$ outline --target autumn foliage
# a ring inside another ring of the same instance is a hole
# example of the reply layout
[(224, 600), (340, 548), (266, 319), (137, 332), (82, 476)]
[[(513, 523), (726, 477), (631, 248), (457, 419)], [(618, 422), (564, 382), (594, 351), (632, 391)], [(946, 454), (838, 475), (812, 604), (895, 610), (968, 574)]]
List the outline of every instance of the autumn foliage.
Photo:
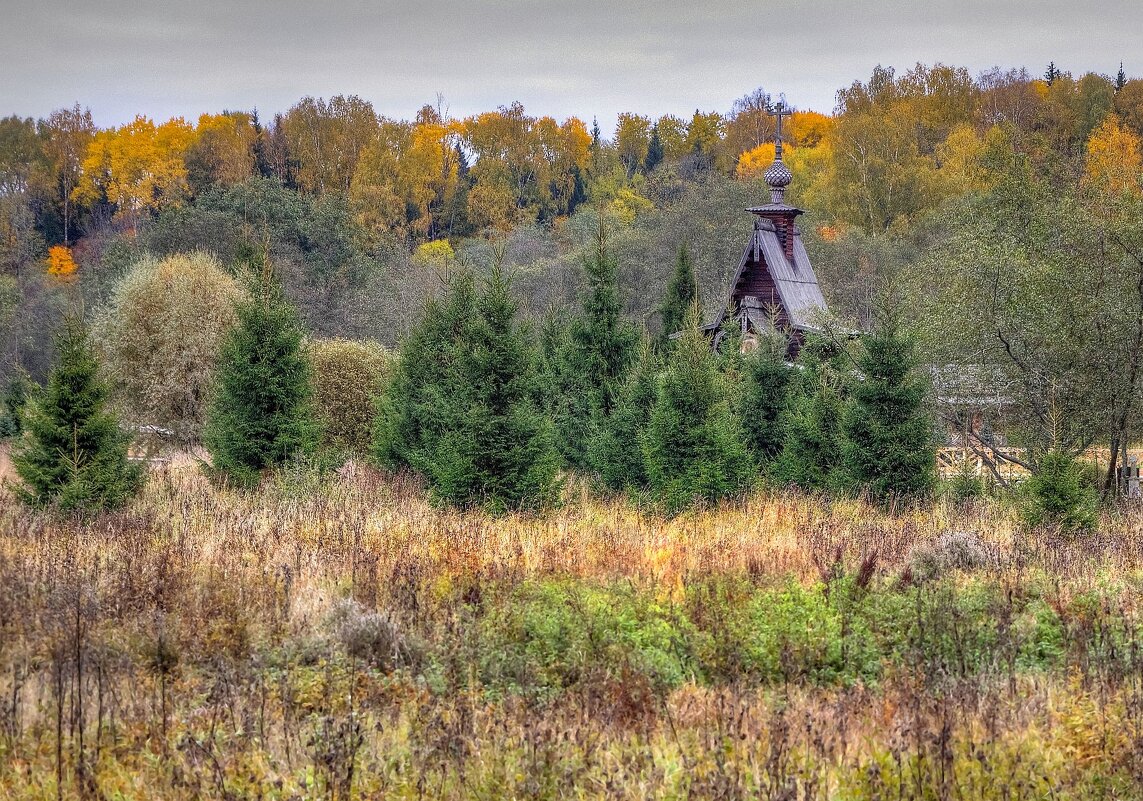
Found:
[(47, 274), (60, 279), (68, 279), (76, 273), (78, 267), (69, 248), (62, 246), (49, 247), (46, 270)]

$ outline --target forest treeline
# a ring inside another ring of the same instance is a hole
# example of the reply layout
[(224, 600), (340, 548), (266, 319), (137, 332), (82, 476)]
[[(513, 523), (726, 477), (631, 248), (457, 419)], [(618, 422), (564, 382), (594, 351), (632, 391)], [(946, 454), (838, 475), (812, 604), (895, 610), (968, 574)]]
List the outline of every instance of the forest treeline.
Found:
[[(244, 110), (157, 122), (142, 116), (118, 128), (96, 129), (89, 111), (77, 105), (39, 120), (11, 117), (0, 121), (0, 314), (3, 374), (45, 381), (54, 357), (50, 337), (69, 307), (98, 320), (119, 309), (142, 264), (182, 254), (206, 254), (233, 276), (245, 265), (271, 264), (310, 339), (372, 340), (393, 348), (421, 325), (426, 302), (444, 295), (459, 274), (496, 272), (512, 287), (500, 306), (531, 324), (521, 335), (544, 351), (554, 321), (571, 328), (591, 290), (593, 259), (614, 262), (617, 314), (633, 330), (661, 340), (668, 283), (681, 248), (690, 259), (702, 317), (717, 312), (749, 231), (744, 208), (766, 199), (761, 174), (774, 158), (775, 98), (759, 87), (725, 113), (696, 111), (690, 119), (620, 114), (613, 133), (578, 118), (533, 117), (518, 103), (462, 119), (453, 118), (440, 98), (408, 120), (388, 120), (355, 95), (304, 99), (270, 121)], [(794, 110), (784, 129), (785, 159), (795, 177), (787, 198), (808, 211), (803, 233), (834, 317), (850, 330), (869, 329), (888, 304), (948, 385), (972, 379), (976, 401), (985, 390), (1007, 409), (1009, 433), (1038, 453), (1079, 451), (1102, 442), (1115, 452), (1138, 435), (1137, 393), (1143, 359), (1143, 80), (1087, 74), (1077, 78), (1051, 64), (1041, 77), (1022, 69), (981, 73), (938, 64), (900, 72), (882, 67), (838, 92), (833, 114)], [(992, 446), (989, 425), (975, 431), (961, 408), (937, 410), (980, 449)], [(137, 314), (136, 336), (161, 337), (160, 323)], [(125, 377), (111, 375), (120, 396), (128, 393)], [(563, 453), (572, 465), (587, 456)], [(558, 429), (560, 409), (548, 407)]]
[[(759, 198), (758, 177), (773, 158), (774, 97), (760, 88), (739, 99), (727, 113), (696, 111), (691, 119), (621, 114), (611, 136), (582, 120), (530, 116), (519, 102), (463, 119), (452, 118), (441, 100), (420, 110), (412, 120), (387, 120), (360, 97), (306, 98), (264, 123), (255, 111), (228, 111), (157, 122), (142, 116), (118, 128), (96, 129), (89, 111), (77, 105), (40, 120), (9, 117), (0, 121), (0, 246), (5, 316), (10, 318), (20, 273), (77, 271), (84, 284), (106, 283), (134, 248), (163, 253), (200, 248), (231, 261), (248, 243), (266, 238), (301, 264), (293, 293), (302, 304), (342, 305), (337, 290), (360, 291), (373, 273), (389, 273), (413, 260), (432, 266), (493, 236), (507, 237), (515, 251), (509, 260), (547, 273), (525, 292), (538, 311), (568, 294), (559, 286), (574, 278), (554, 267), (585, 238), (572, 222), (581, 203), (603, 204), (632, 234), (616, 244), (636, 286), (658, 288), (680, 237), (694, 245), (705, 293), (713, 303), (734, 264), (742, 204)], [(853, 231), (866, 238), (905, 233), (948, 200), (988, 187), (990, 166), (1015, 151), (1058, 180), (1076, 179), (1085, 171), (1120, 186), (1138, 182), (1139, 137), (1143, 135), (1143, 80), (1087, 74), (1076, 79), (1052, 65), (1041, 78), (1022, 70), (993, 70), (973, 78), (965, 69), (936, 64), (898, 74), (885, 67), (839, 91), (833, 115), (796, 110), (785, 127), (786, 157), (795, 177), (790, 193), (796, 203), (812, 211), (813, 234), (835, 242)], [(846, 292), (862, 270), (827, 268), (824, 282), (845, 315), (862, 313)], [(351, 314), (329, 316), (324, 309), (306, 314), (309, 323), (352, 333)], [(631, 296), (627, 310), (654, 327), (648, 306)], [(5, 362), (22, 361), (9, 344)]]

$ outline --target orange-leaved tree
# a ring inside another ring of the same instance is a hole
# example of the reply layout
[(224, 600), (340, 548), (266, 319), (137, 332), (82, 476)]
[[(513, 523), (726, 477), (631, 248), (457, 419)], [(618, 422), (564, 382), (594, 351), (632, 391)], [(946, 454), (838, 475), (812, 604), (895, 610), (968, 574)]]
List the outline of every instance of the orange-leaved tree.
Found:
[(49, 248), (47, 260), (47, 274), (65, 281), (70, 278), (77, 272), (78, 266), (74, 259), (70, 248), (63, 246), (54, 246)]

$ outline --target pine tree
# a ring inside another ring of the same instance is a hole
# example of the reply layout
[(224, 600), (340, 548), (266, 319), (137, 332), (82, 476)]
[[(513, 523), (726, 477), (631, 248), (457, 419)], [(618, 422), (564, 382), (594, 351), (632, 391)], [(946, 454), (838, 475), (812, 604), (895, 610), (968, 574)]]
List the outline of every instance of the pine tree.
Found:
[(926, 385), (916, 366), (912, 344), (894, 316), (882, 316), (875, 331), (866, 337), (857, 365), (860, 376), (853, 384), (843, 418), (843, 462), (847, 483), (856, 488), (867, 488), (877, 499), (922, 495), (932, 491), (935, 479), (935, 457), (934, 424), (924, 405)]
[(13, 465), (21, 483), (16, 492), (23, 501), (34, 506), (54, 505), (63, 510), (91, 510), (111, 508), (120, 505), (138, 491), (143, 479), (142, 468), (127, 461), (128, 437), (120, 428), (116, 419), (106, 408), (109, 389), (98, 376), (99, 366), (85, 330), (77, 319), (68, 319), (56, 338), (58, 359), (46, 385), (23, 415), (24, 433), (13, 454)]
[(302, 350), (303, 330), (296, 310), (285, 299), (280, 286), (266, 266), (251, 282), (248, 297), (236, 306), (237, 324), (228, 334), (221, 348), (214, 393), (204, 430), (204, 441), (211, 454), (215, 475), (241, 486), (255, 485), (262, 471), (279, 466), (299, 454), (312, 454), (317, 444), (318, 432), (311, 410), (310, 366)]
[(648, 149), (643, 165), (644, 172), (649, 175), (652, 170), (662, 162), (664, 158), (664, 152), (662, 142), (659, 133), (657, 122), (652, 128)]
[(730, 408), (726, 388), (718, 373), (709, 344), (700, 327), (698, 308), (693, 306), (673, 353), (671, 360), (658, 385), (658, 391), (643, 440), (644, 461), (650, 493), (663, 510), (672, 514), (697, 503), (714, 502), (744, 490), (752, 478), (750, 461), (745, 449), (742, 431)]
[(475, 295), (472, 276), (462, 272), (452, 280), (445, 304), (431, 304), (422, 323), (408, 336), (402, 347), (400, 365), (382, 405), (377, 445), (378, 456), (389, 465), (406, 466), (427, 476), (434, 498), (457, 506), (484, 505), (494, 510), (542, 507), (553, 500), (558, 490), (556, 475), (559, 463), (549, 422), (536, 408), (536, 364), (526, 333), (516, 322), (517, 306), (498, 266), (480, 296)]
[(1044, 76), (1044, 79), (1048, 86), (1050, 87), (1060, 75), (1060, 74), (1053, 61), (1051, 61), (1048, 66)]
[(638, 361), (622, 390), (617, 405), (601, 426), (589, 445), (589, 455), (594, 468), (607, 488), (617, 491), (643, 489), (647, 483), (642, 446), (642, 438), (657, 398), (658, 379), (661, 366), (654, 350), (644, 342)]
[(1115, 82), (1115, 89), (1116, 93), (1120, 92), (1124, 87), (1127, 81), (1122, 62), (1121, 61)]
[(798, 360), (800, 372), (786, 411), (779, 423), (785, 431), (781, 452), (771, 465), (770, 475), (776, 482), (795, 486), (811, 491), (827, 489), (838, 484), (837, 469), (840, 464), (840, 422), (843, 409), (840, 375), (836, 365), (832, 363), (830, 350), (821, 343), (809, 342), (802, 350)]
[(669, 347), (671, 335), (681, 331), (687, 314), (697, 300), (696, 282), (689, 250), (685, 243), (681, 243), (678, 250), (675, 270), (667, 286), (664, 300), (660, 308), (662, 325), (659, 341), (659, 345), (664, 350)]
[(777, 331), (769, 336), (760, 336), (758, 347), (745, 357), (741, 413), (747, 446), (756, 462), (761, 465), (769, 464), (781, 453), (785, 439), (786, 408), (789, 402), (794, 375), (793, 369), (786, 361), (788, 339)]

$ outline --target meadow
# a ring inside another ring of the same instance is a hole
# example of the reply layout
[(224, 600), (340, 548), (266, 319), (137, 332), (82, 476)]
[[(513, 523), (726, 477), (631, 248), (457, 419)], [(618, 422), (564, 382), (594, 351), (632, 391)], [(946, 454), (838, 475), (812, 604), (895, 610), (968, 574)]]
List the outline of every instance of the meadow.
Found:
[(944, 501), (886, 511), (855, 501), (766, 493), (669, 520), (582, 492), (541, 517), (434, 509), (415, 482), (365, 469), (323, 481), (289, 470), (253, 494), (218, 490), (190, 466), (155, 470), (142, 495), (123, 510), (82, 521), (50, 517), (0, 495), (0, 798), (208, 799), (399, 798), (993, 799), (1138, 798), (1143, 792), (1143, 656), (1139, 643), (1143, 514), (1137, 508), (1105, 509), (1096, 533), (1075, 536), (1022, 529), (1016, 510), (1002, 500)]

